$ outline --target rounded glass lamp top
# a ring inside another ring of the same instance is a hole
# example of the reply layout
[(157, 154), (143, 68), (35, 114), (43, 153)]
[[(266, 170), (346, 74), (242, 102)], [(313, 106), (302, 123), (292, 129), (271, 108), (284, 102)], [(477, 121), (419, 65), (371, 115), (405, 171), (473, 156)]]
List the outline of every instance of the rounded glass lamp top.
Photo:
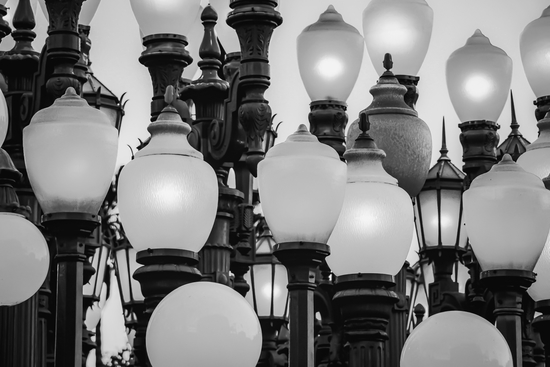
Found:
[(327, 259), (332, 271), (337, 275), (360, 273), (373, 273), (395, 275), (400, 271), (406, 259), (412, 241), (414, 220), (412, 204), (409, 195), (397, 185), (397, 180), (389, 175), (384, 169), (381, 162), (385, 155), (372, 141), (368, 148), (360, 145), (365, 143), (361, 134), (352, 149), (348, 149), (344, 155), (348, 163), (347, 178), (344, 203), (337, 223), (328, 242), (332, 249), (331, 254)]
[(502, 111), (509, 92), (512, 74), (512, 59), (501, 49), (492, 45), (487, 37), (478, 29), (467, 41), (465, 45), (452, 53), (447, 61), (446, 68), (446, 78), (449, 95), (454, 108), (461, 122), (484, 120), (496, 122)]
[(416, 76), (425, 58), (430, 42), (433, 25), (433, 9), (423, 0), (372, 0), (365, 9), (363, 13), (363, 33), (368, 52), (372, 63), (378, 75), (382, 75), (384, 71), (382, 61), (386, 53), (390, 53), (393, 57), (395, 65), (393, 70), (394, 74)]
[(136, 19), (144, 37), (153, 34), (172, 34), (187, 35), (200, 9), (200, 0), (129, 0)]
[(315, 136), (309, 133), (304, 125), (300, 125), (298, 131), (288, 137), (284, 143), (276, 145), (268, 151), (264, 160), (258, 164), (258, 181), (263, 213), (277, 243), (305, 241), (309, 242), (326, 243), (338, 219), (343, 202), (346, 179), (346, 166), (339, 158), (336, 152), (331, 148), (319, 142)]
[(130, 243), (138, 251), (154, 248), (172, 248), (198, 252), (204, 245), (211, 231), (217, 211), (218, 195), (218, 185), (216, 176), (212, 167), (202, 160), (202, 154), (191, 147), (186, 136), (191, 130), (188, 124), (183, 122), (174, 108), (166, 107), (157, 120), (148, 126), (152, 136), (149, 144), (135, 155), (135, 159), (129, 162), (122, 170), (119, 178), (118, 191), (120, 218)]
[(500, 163), (494, 166), (488, 173), (481, 175), (474, 179), (470, 187), (463, 195), (464, 213), (467, 231), (474, 252), (483, 270), (512, 269), (532, 271), (544, 247), (550, 228), (550, 192), (546, 190), (541, 180), (534, 175), (525, 171), (506, 154)]
[(78, 96), (73, 88), (68, 88), (64, 96), (56, 100), (53, 105), (37, 112), (33, 117), (30, 123), (23, 131), (23, 145), (25, 160), (30, 182), (42, 209), (45, 214), (67, 212), (78, 212), (96, 215), (110, 186), (115, 168), (118, 146), (118, 133), (104, 113), (89, 106), (87, 102)]
[(297, 39), (298, 64), (301, 77), (308, 94), (312, 101), (323, 100), (333, 100), (345, 102), (349, 96), (356, 82), (361, 66), (364, 49), (363, 38), (357, 29), (345, 22), (342, 17), (331, 4), (325, 12), (320, 15), (319, 20), (304, 29)]
[(496, 327), (486, 320), (472, 313), (460, 311), (449, 311), (432, 315), (415, 328), (407, 339), (403, 348), (401, 356), (400, 367), (462, 367), (466, 366), (487, 367), (513, 367), (513, 361), (511, 352), (506, 340)]
[(523, 67), (530, 85), (537, 98), (550, 95), (550, 40), (547, 36), (550, 32), (550, 5), (542, 13), (541, 17), (528, 24), (523, 31), (520, 37), (520, 50)]

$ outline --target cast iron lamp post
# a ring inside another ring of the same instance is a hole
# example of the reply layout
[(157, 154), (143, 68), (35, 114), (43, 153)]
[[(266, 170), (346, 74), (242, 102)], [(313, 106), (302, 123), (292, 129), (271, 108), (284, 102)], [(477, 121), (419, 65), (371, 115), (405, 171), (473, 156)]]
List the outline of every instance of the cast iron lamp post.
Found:
[(478, 176), (464, 194), (464, 211), (467, 230), (472, 246), (482, 270), (480, 282), (493, 292), (495, 299), (495, 309), (496, 325), (508, 341), (514, 360), (514, 367), (522, 367), (522, 333), (521, 316), (523, 312), (521, 307), (523, 294), (535, 280), (533, 269), (543, 249), (550, 227), (550, 194), (538, 178), (519, 167), (509, 155), (505, 155), (501, 162), (493, 167), (488, 173)]
[(366, 114), (361, 114), (359, 125), (363, 132), (356, 140), (352, 148), (347, 150), (344, 156), (348, 165), (347, 180), (344, 203), (337, 223), (329, 239), (329, 243), (333, 250), (328, 262), (333, 272), (338, 276), (335, 283), (336, 291), (333, 301), (341, 314), (345, 339), (350, 343), (349, 366), (353, 367), (370, 366), (385, 367), (385, 342), (388, 338), (386, 328), (394, 305), (398, 300), (397, 294), (389, 289), (395, 285), (393, 276), (401, 270), (411, 243), (413, 231), (413, 211), (410, 199), (406, 192), (397, 186), (396, 180), (385, 172), (381, 162), (385, 155), (376, 145), (367, 132), (369, 128)]
[(271, 148), (265, 158), (258, 166), (258, 180), (260, 196), (265, 217), (277, 243), (273, 253), (287, 269), (289, 281), (288, 288), (290, 295), (290, 332), (289, 365), (312, 367), (314, 362), (313, 335), (313, 304), (315, 284), (315, 270), (329, 253), (329, 248), (326, 243), (338, 218), (344, 198), (345, 174), (346, 167), (332, 148), (318, 142), (317, 138), (309, 133), (304, 125), (300, 125), (299, 129), (284, 142)]

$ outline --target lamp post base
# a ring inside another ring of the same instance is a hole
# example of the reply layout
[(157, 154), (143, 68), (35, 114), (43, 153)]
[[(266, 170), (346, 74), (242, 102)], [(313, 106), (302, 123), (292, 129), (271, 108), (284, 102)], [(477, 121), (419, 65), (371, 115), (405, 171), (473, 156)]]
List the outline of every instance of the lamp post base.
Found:
[(480, 284), (488, 288), (493, 292), (495, 305), (494, 313), (496, 321), (496, 326), (508, 342), (514, 362), (514, 367), (523, 367), (522, 352), (522, 318), (523, 314), (522, 303), (524, 293), (535, 280), (535, 275), (532, 271), (522, 270), (490, 270), (488, 271), (483, 271), (480, 276)]
[(334, 299), (335, 304), (341, 313), (345, 338), (350, 344), (349, 367), (385, 367), (385, 343), (389, 338), (386, 331), (391, 315), (394, 304), (399, 301), (398, 295), (393, 291), (388, 289), (395, 286), (393, 276), (382, 274), (351, 274), (338, 277), (335, 284), (336, 292)]
[(277, 244), (274, 248), (274, 254), (287, 269), (289, 282), (287, 287), (289, 291), (290, 299), (289, 316), (290, 326), (289, 366), (314, 367), (314, 297), (316, 270), (322, 262), (330, 253), (330, 248), (327, 244), (308, 242), (288, 242)]

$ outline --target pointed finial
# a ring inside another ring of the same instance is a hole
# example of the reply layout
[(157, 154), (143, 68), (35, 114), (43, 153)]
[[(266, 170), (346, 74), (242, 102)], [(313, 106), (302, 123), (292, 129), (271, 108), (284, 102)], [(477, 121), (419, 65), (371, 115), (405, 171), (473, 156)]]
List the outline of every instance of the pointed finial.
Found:
[(175, 100), (177, 99), (176, 90), (173, 85), (170, 85), (166, 87), (165, 95), (164, 96), (164, 100), (168, 105), (172, 105)]
[(442, 145), (440, 150), (441, 156), (439, 159), (439, 160), (447, 158), (448, 160), (447, 152), (448, 154), (448, 151), (446, 141), (446, 133), (445, 118), (443, 115), (442, 124)]
[(367, 134), (367, 133), (370, 129), (370, 122), (367, 114), (363, 112), (364, 113), (360, 113), (359, 118), (358, 128), (362, 131), (362, 134)]
[(390, 53), (386, 53), (384, 57), (383, 65), (386, 70), (386, 71), (390, 71), (393, 67), (393, 63), (391, 54)]
[(510, 126), (512, 130), (512, 133), (515, 135), (519, 134), (519, 124), (517, 121), (514, 101), (513, 94), (512, 90), (510, 90), (511, 108), (511, 124)]

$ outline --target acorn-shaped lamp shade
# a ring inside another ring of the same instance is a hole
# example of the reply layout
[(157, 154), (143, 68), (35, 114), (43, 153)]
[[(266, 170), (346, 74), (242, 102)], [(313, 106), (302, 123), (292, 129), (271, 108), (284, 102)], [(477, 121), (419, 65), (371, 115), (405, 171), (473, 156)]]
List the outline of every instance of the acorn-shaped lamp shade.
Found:
[(52, 106), (38, 111), (33, 117), (30, 123), (23, 131), (23, 146), (26, 166), (30, 182), (42, 209), (45, 214), (69, 212), (85, 213), (95, 215), (97, 214), (111, 183), (115, 168), (118, 148), (118, 132), (111, 124), (106, 114), (97, 109), (90, 107), (86, 101), (78, 96), (71, 86), (63, 96), (55, 101)]
[(490, 171), (474, 179), (470, 187), (463, 195), (464, 214), (467, 231), (471, 245), (483, 271), (494, 270), (523, 270), (532, 271), (544, 247), (550, 228), (550, 192), (546, 190), (541, 180), (534, 175), (525, 171), (506, 154), (499, 164), (495, 165)]
[(512, 59), (501, 49), (492, 45), (487, 37), (478, 29), (467, 41), (465, 45), (452, 53), (447, 61), (446, 68), (446, 78), (449, 95), (454, 108), (461, 122), (484, 120), (496, 122), (502, 111), (509, 92), (512, 74)]
[(425, 58), (430, 42), (433, 25), (433, 9), (423, 0), (395, 0), (391, 1), (381, 0), (371, 0), (363, 13), (363, 34), (365, 38), (366, 47), (373, 65), (379, 76), (384, 72), (381, 61), (386, 53), (390, 53), (393, 57), (395, 64), (393, 71), (395, 75), (403, 75), (416, 76)]
[(298, 131), (288, 137), (284, 143), (276, 145), (268, 151), (264, 160), (258, 164), (258, 178), (259, 190), (263, 211), (267, 222), (277, 243), (294, 242), (302, 241), (309, 242), (326, 243), (338, 219), (343, 202), (346, 179), (346, 166), (339, 158), (336, 152), (331, 148), (319, 142), (315, 136), (309, 133), (305, 125), (300, 125)]
[(305, 28), (297, 39), (298, 64), (301, 77), (308, 94), (312, 101), (325, 100), (333, 100), (345, 102), (353, 89), (359, 73), (362, 61), (364, 49), (363, 38), (357, 29), (345, 22), (342, 17), (331, 5), (320, 17), (318, 21)]

